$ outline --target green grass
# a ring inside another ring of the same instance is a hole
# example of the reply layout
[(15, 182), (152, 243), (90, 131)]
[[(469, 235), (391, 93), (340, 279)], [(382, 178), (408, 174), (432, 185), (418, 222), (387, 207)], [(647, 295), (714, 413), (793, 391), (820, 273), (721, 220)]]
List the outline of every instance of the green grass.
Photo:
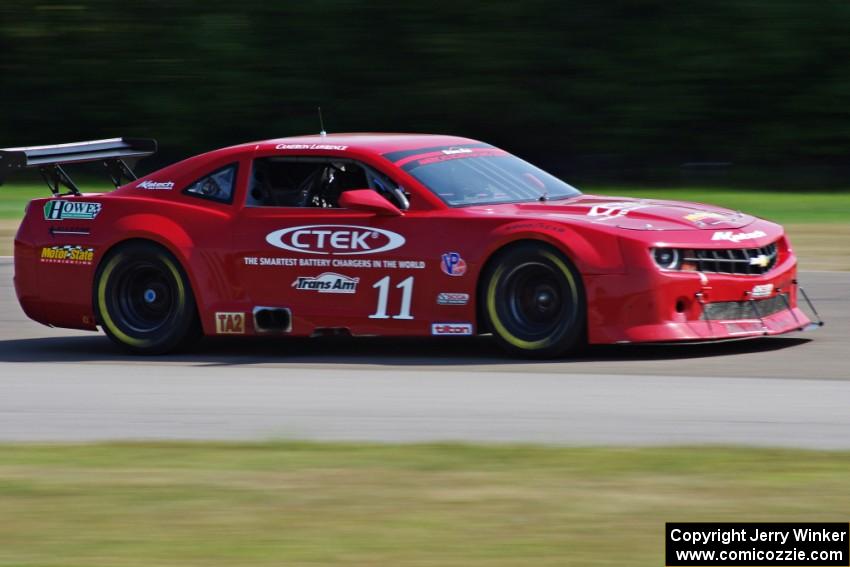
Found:
[(594, 194), (667, 199), (690, 201), (713, 204), (745, 212), (781, 223), (850, 223), (850, 191), (838, 192), (800, 192), (686, 187), (688, 188), (651, 188), (606, 186), (604, 187), (583, 187), (585, 192)]
[(0, 565), (112, 565), (154, 567), (162, 565), (310, 565), (477, 566), (662, 565), (664, 521), (846, 521), (850, 502), (850, 453), (711, 448), (599, 449), (441, 445), (271, 444), (117, 444), (69, 446), (0, 446)]
[[(50, 191), (45, 183), (34, 183), (18, 184), (12, 183), (0, 186), (0, 219), (8, 219), (19, 220), (23, 217), (25, 205), (32, 199), (37, 198), (50, 197)], [(97, 192), (110, 190), (104, 185), (80, 184), (81, 190), (85, 192)]]
[[(850, 222), (850, 192), (782, 192), (763, 190), (741, 190), (710, 188), (653, 188), (606, 186), (602, 187), (584, 187), (585, 192), (606, 195), (674, 199), (710, 203), (740, 210), (782, 223)], [(25, 204), (32, 198), (49, 196), (49, 191), (44, 184), (0, 185), (0, 219), (21, 219)], [(104, 191), (109, 189), (104, 185), (83, 185), (84, 191)]]

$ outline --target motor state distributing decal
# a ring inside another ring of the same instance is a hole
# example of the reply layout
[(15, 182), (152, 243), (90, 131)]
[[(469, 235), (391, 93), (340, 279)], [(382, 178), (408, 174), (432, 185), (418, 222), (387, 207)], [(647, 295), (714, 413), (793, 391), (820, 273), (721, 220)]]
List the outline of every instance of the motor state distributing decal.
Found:
[(453, 276), (463, 276), (466, 272), (468, 266), (458, 252), (450, 252), (442, 254), (441, 261), (441, 269), (446, 275)]
[(44, 218), (47, 220), (64, 220), (68, 219), (81, 220), (91, 220), (95, 219), (102, 209), (102, 204), (95, 202), (67, 200), (51, 200), (44, 204)]
[(440, 292), (437, 297), (437, 305), (467, 305), (469, 300), (469, 293)]
[(216, 330), (216, 334), (245, 334), (245, 314), (242, 312), (215, 312)]
[(340, 274), (330, 272), (326, 272), (314, 277), (299, 277), (291, 284), (295, 289), (300, 290), (316, 291), (322, 293), (352, 294), (356, 293), (357, 288), (360, 278), (354, 276), (354, 278)]
[(433, 323), (431, 326), (431, 334), (437, 336), (447, 335), (454, 336), (469, 336), (473, 334), (473, 328), (471, 323)]
[(405, 237), (389, 230), (351, 225), (305, 225), (278, 230), (266, 235), (266, 242), (278, 248), (306, 254), (327, 255), (357, 255), (381, 253), (402, 247), (405, 243)]
[(77, 245), (66, 245), (62, 246), (42, 247), (40, 257), (41, 262), (49, 263), (88, 265), (92, 265), (94, 257), (95, 248), (84, 247)]
[(737, 243), (737, 242), (765, 237), (767, 234), (759, 229), (748, 233), (735, 233), (732, 231), (718, 231), (713, 233), (712, 240), (715, 241), (728, 241)]
[(140, 183), (136, 186), (137, 189), (156, 190), (171, 190), (175, 185), (175, 183), (171, 181), (160, 182), (149, 180), (147, 180)]

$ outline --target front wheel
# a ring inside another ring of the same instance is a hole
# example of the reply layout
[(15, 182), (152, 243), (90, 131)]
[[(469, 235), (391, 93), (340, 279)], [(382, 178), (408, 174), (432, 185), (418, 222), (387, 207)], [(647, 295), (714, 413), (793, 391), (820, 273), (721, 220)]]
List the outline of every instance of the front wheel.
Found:
[(522, 356), (546, 358), (562, 355), (577, 347), (585, 338), (586, 305), (580, 276), (569, 260), (552, 248), (542, 244), (528, 243), (511, 247), (495, 259), (485, 276), (483, 290), (485, 315), (496, 339), (508, 352)]
[(195, 302), (188, 280), (176, 259), (166, 250), (152, 243), (135, 242), (123, 246), (109, 253), (99, 267), (95, 277), (94, 300), (96, 315), (104, 331), (112, 340), (130, 351), (141, 354), (161, 354), (185, 345), (201, 335)]

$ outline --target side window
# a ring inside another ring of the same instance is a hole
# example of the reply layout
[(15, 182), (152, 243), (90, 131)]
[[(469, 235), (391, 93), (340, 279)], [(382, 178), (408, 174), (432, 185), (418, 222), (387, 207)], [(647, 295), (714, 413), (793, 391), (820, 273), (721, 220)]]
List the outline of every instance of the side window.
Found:
[(235, 163), (219, 169), (196, 181), (184, 189), (183, 193), (189, 195), (224, 203), (232, 203), (237, 171), (237, 165)]
[(346, 190), (367, 188), (369, 186), (364, 169), (359, 165), (350, 161), (336, 161), (318, 158), (271, 157), (255, 159), (246, 204), (251, 206), (307, 207), (338, 208), (339, 195)]
[[(246, 206), (304, 207), (335, 208), (339, 207), (339, 196), (347, 190), (371, 188), (405, 210), (408, 204), (402, 190), (388, 178), (366, 166), (351, 160), (334, 160), (312, 157), (269, 157), (254, 159), (249, 189), (246, 201)], [(395, 203), (400, 197), (403, 203)]]

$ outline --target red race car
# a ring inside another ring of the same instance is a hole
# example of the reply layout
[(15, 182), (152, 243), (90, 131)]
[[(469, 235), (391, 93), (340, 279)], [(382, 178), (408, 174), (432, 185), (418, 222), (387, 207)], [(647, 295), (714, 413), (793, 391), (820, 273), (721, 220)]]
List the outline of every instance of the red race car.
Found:
[[(193, 157), (137, 179), (127, 164), (156, 151), (154, 140), (122, 139), (0, 150), (0, 179), (20, 168), (39, 168), (54, 196), (31, 201), (15, 241), (15, 285), (22, 309), (34, 320), (52, 326), (103, 331), (118, 344), (138, 353), (164, 353), (203, 335), (319, 336), (327, 333), (366, 336), (463, 336), (489, 333), (512, 354), (555, 357), (584, 344), (719, 340), (781, 334), (813, 325), (797, 303), (796, 258), (781, 226), (746, 214), (702, 204), (588, 195), (508, 152), (479, 141), (454, 136), (399, 134), (342, 134), (283, 138), (229, 147)], [(62, 166), (92, 161), (103, 163), (117, 189), (107, 194), (81, 194)]]

